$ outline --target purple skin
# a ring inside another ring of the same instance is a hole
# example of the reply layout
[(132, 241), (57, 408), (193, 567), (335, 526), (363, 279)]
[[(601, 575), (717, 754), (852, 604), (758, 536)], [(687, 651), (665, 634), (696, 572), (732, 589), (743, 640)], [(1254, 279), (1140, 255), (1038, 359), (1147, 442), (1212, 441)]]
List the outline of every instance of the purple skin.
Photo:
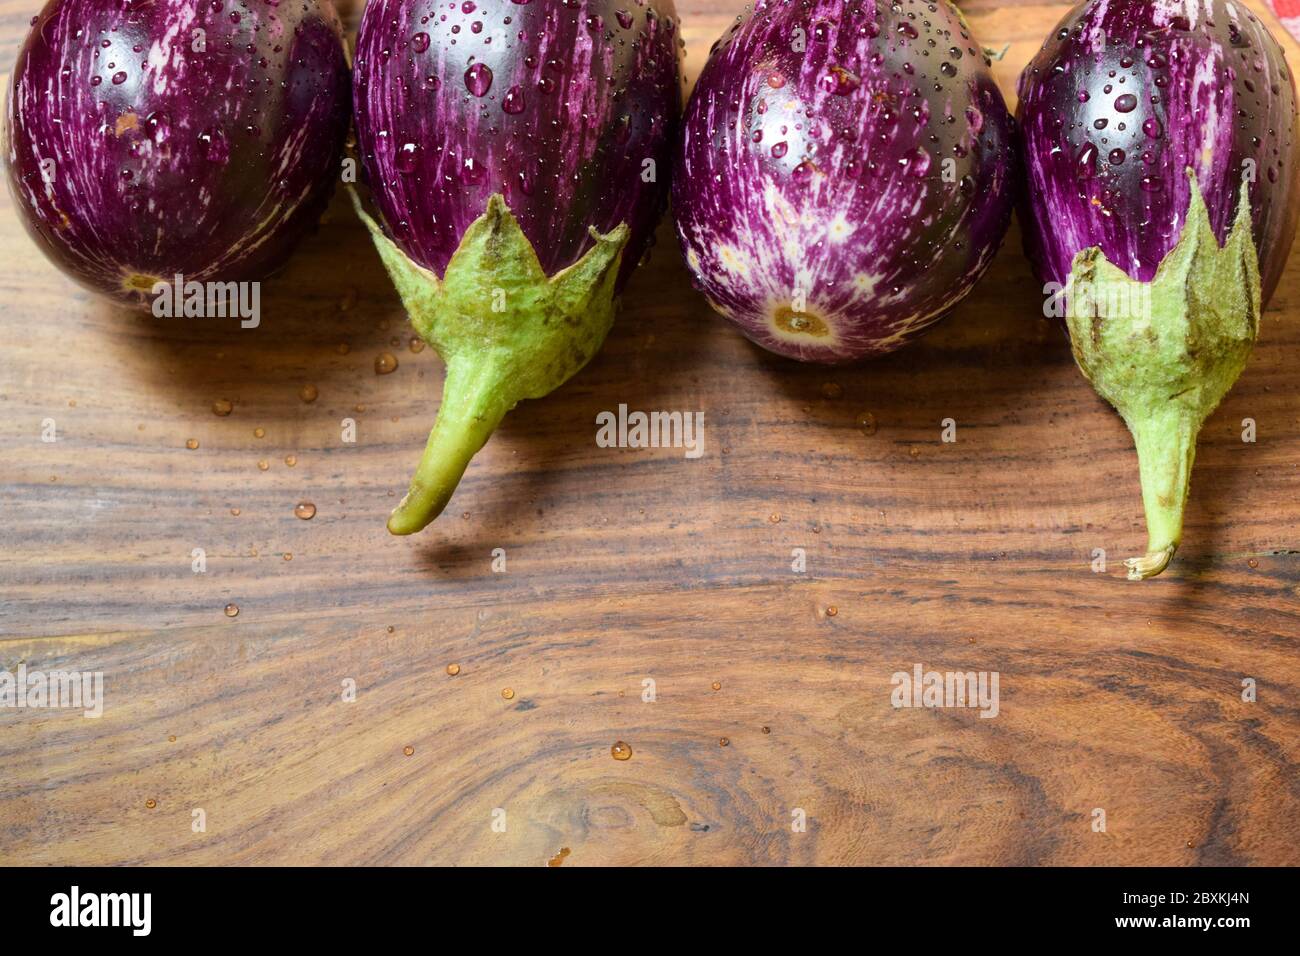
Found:
[(51, 0), (35, 20), (13, 72), (6, 121), (9, 184), (29, 231), (54, 264), (85, 286), (128, 305), (147, 306), (153, 285), (182, 273), (187, 281), (257, 280), (279, 266), (317, 221), (332, 191), (347, 131), (349, 78), (337, 15), (327, 0), (247, 4), (218, 0)]
[(673, 186), (673, 206), (680, 241), (697, 288), (753, 341), (772, 352), (805, 361), (842, 363), (891, 352), (917, 336), (967, 295), (993, 259), (1009, 225), (1017, 166), (1011, 119), (979, 44), (949, 2), (878, 4), (841, 0), (761, 1), (716, 44), (686, 111)]
[[(484, 213), (490, 194), (501, 193), (549, 276), (574, 263), (592, 246), (591, 226), (605, 234), (626, 221), (631, 233), (619, 271), (619, 289), (639, 262), (666, 205), (672, 143), (679, 119), (678, 33), (672, 0), (469, 0), (428, 5), (404, 0), (369, 0), (359, 29), (355, 53), (355, 118), (357, 138), (373, 200), (392, 239), (411, 260), (441, 276), (467, 227)], [(654, 159), (654, 182), (643, 179), (643, 162)]]
[(1076, 253), (1094, 246), (1132, 278), (1149, 283), (1177, 240), (1188, 210), (1192, 185), (1185, 170), (1195, 171), (1217, 241), (1224, 243), (1236, 216), (1243, 177), (1253, 169), (1250, 193), (1253, 238), (1258, 252), (1263, 299), (1266, 303), (1281, 277), (1297, 224), (1300, 165), (1295, 130), (1296, 93), (1293, 77), (1277, 42), (1247, 8), (1217, 0), (1095, 0), (1071, 10), (1021, 76), (1019, 116), (1023, 131), (1028, 183), (1022, 217), (1027, 251), (1044, 282), (1067, 283)]

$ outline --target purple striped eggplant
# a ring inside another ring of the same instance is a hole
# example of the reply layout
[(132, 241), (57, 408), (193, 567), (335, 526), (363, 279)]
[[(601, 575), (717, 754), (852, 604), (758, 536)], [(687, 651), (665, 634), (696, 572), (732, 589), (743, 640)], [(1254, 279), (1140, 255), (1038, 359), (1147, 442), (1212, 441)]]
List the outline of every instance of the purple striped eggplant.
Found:
[(719, 312), (756, 343), (778, 354), (806, 361), (840, 363), (894, 351), (933, 324), (969, 293), (991, 262), (1008, 228), (1017, 174), (1012, 122), (981, 47), (952, 3), (873, 3), (860, 0), (761, 0), (716, 43), (686, 110), (673, 183), (673, 208), (678, 235), (695, 284)]
[(1064, 313), (1077, 363), (1096, 390), (1122, 414), (1136, 442), (1149, 538), (1147, 555), (1126, 562), (1131, 580), (1147, 578), (1164, 571), (1181, 541), (1184, 509), (1199, 429), (1242, 372), (1257, 336), (1261, 309), (1278, 283), (1295, 233), (1300, 205), (1295, 83), (1281, 48), (1262, 22), (1243, 5), (1225, 0), (1091, 0), (1071, 10), (1020, 78), (1020, 116), (1028, 183), (1022, 213), (1027, 251)]
[(338, 17), (327, 0), (243, 3), (223, 0), (51, 0), (34, 20), (13, 72), (6, 121), (9, 185), (29, 232), (54, 264), (86, 287), (129, 305), (147, 305), (155, 285), (179, 275), (196, 282), (260, 279), (281, 264), (323, 211), (338, 173), (348, 121), (349, 78)]
[(354, 110), (357, 140), (378, 223), (356, 202), (415, 328), (446, 362), (443, 402), (409, 491), (387, 522), (392, 534), (417, 533), (442, 512), (468, 465), (507, 412), (521, 399), (544, 397), (575, 374), (600, 348), (614, 320), (615, 296), (639, 261), (666, 206), (670, 152), (680, 113), (679, 35), (671, 0), (468, 0), (431, 5), (404, 0), (369, 0), (357, 37), (354, 72)]

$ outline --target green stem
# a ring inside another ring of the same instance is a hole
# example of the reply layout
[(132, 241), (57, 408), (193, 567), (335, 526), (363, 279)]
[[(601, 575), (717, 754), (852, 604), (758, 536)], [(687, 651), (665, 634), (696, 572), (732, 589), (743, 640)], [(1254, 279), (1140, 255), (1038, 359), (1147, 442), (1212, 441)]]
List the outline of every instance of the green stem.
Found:
[(1132, 431), (1138, 452), (1149, 541), (1147, 555), (1126, 562), (1130, 581), (1158, 576), (1168, 566), (1181, 540), (1184, 511), (1199, 429), (1242, 373), (1257, 337), (1261, 307), (1261, 287), (1252, 230), (1249, 181), (1241, 184), (1236, 219), (1222, 247), (1219, 243), (1193, 170), (1187, 169), (1191, 195), (1182, 233), (1149, 282), (1132, 279), (1123, 268), (1108, 261), (1099, 247), (1079, 251), (1071, 268), (1068, 322), (1075, 361), (1096, 390), (1120, 412)]
[(1168, 565), (1181, 542), (1185, 507), (1201, 421), (1198, 412), (1176, 401), (1170, 401), (1141, 420), (1129, 423), (1137, 449), (1148, 536), (1148, 553), (1142, 557), (1125, 561), (1129, 580), (1143, 580), (1160, 574)]
[(441, 278), (409, 258), (368, 214), (354, 190), (353, 203), (398, 291), (414, 327), (447, 363), (443, 402), (407, 495), (389, 518), (388, 529), (396, 535), (421, 531), (444, 510), (465, 470), (507, 412), (520, 400), (542, 398), (574, 376), (600, 348), (613, 322), (615, 284), (630, 228), (622, 222), (605, 235), (591, 229), (591, 247), (573, 264), (548, 277), (531, 244), (500, 194), (489, 196), (483, 214), (466, 229)]
[(500, 378), (492, 364), (478, 366), (454, 359), (448, 364), (443, 392), (443, 401), (407, 493), (387, 521), (388, 530), (395, 535), (413, 534), (423, 529), (443, 512), (473, 457), (484, 445), (513, 403), (503, 399)]

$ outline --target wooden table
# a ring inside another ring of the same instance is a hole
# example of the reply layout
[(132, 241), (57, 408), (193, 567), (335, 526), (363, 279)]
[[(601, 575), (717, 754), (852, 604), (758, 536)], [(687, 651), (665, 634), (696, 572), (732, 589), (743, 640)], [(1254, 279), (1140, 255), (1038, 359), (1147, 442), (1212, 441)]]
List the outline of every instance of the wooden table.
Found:
[[(1182, 551), (1168, 574), (1142, 585), (1125, 582), (1119, 560), (1145, 547), (1135, 456), (1127, 430), (1078, 374), (1012, 233), (987, 279), (939, 330), (896, 356), (845, 370), (801, 366), (758, 352), (693, 294), (667, 225), (601, 356), (553, 397), (519, 407), (473, 465), (446, 515), (423, 535), (393, 538), (383, 525), (418, 456), (439, 399), (441, 363), (406, 347), (412, 333), (368, 239), (343, 200), (263, 296), (263, 323), (255, 332), (137, 317), (93, 301), (47, 264), (23, 232), (6, 194), (0, 224), (0, 669), (103, 671), (107, 703), (99, 720), (60, 710), (0, 710), (0, 863), (759, 864), (1300, 864), (1300, 471), (1300, 268), (1292, 267), (1269, 307), (1252, 364), (1203, 432)], [(594, 416), (618, 407), (705, 412), (705, 454), (597, 448)], [(994, 68), (1006, 92), (1066, 5), (966, 2), (976, 37), (1007, 54)], [(930, 670), (999, 672), (1001, 711), (893, 709), (890, 676), (920, 663)], [(680, 4), (692, 76), (740, 3), (686, 0)], [(0, 46), (7, 71), (37, 2), (0, 0)], [(380, 352), (400, 356), (396, 374), (374, 374)], [(357, 443), (340, 442), (341, 419), (357, 420)], [(1242, 701), (1243, 677), (1258, 682), (1258, 702)], [(1257, 421), (1257, 443), (1241, 441), (1242, 419)], [(955, 419), (958, 441), (941, 442), (942, 419)], [(1110, 556), (1108, 573), (1092, 573), (1096, 548)], [(806, 549), (807, 572), (792, 572), (794, 548)], [(40, 441), (44, 419), (55, 419), (57, 442)], [(192, 573), (194, 548), (206, 553), (206, 573)], [(341, 5), (354, 26), (361, 0)]]

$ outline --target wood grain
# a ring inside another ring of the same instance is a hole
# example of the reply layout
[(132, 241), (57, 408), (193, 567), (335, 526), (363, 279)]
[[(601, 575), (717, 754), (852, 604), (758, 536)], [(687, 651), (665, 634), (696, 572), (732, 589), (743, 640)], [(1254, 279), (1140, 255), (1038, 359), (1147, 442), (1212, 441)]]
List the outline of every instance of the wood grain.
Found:
[[(1012, 235), (987, 279), (939, 330), (898, 355), (847, 370), (802, 367), (756, 351), (693, 294), (667, 225), (601, 356), (553, 397), (519, 407), (473, 465), (447, 514), (422, 536), (391, 538), (383, 523), (415, 462), (437, 405), (442, 367), (428, 350), (413, 355), (399, 303), (362, 229), (341, 200), (283, 275), (265, 284), (261, 329), (151, 321), (99, 304), (60, 276), (25, 237), (6, 195), (0, 220), (0, 635), (0, 668), (103, 670), (108, 704), (97, 721), (59, 710), (0, 710), (0, 863), (781, 864), (1300, 864), (1300, 508), (1296, 495), (1300, 449), (1300, 266), (1294, 261), (1267, 312), (1256, 356), (1201, 438), (1183, 549), (1169, 574), (1138, 586), (1123, 580), (1119, 561), (1145, 545), (1134, 450), (1123, 424), (1081, 379)], [(705, 412), (705, 455), (596, 448), (594, 417), (618, 407)], [(889, 677), (918, 663), (939, 671), (999, 671), (1001, 713), (988, 721), (972, 710), (894, 710)], [(965, 3), (976, 36), (1006, 54), (996, 72), (1006, 92), (1065, 5)], [(713, 1), (680, 3), (692, 74), (739, 5)], [(0, 0), (0, 45), (7, 70), (36, 3)], [(377, 377), (372, 362), (385, 350), (400, 357), (397, 373)], [(1110, 573), (1091, 573), (1094, 548), (1109, 553)], [(792, 548), (807, 549), (807, 573), (791, 573)], [(357, 443), (340, 442), (340, 421), (357, 420)], [(207, 573), (191, 573), (191, 549), (207, 551)], [(1258, 681), (1258, 703), (1240, 700), (1244, 677)], [(940, 441), (942, 419), (957, 421), (957, 443)], [(56, 419), (59, 441), (40, 441), (43, 419)], [(1246, 417), (1259, 423), (1256, 444), (1239, 438)], [(506, 573), (491, 572), (492, 549), (506, 549)], [(206, 811), (207, 832), (191, 832), (192, 809)], [(318, 506), (310, 522), (293, 516), (300, 500)], [(616, 740), (632, 746), (630, 761), (610, 758)], [(1107, 832), (1092, 832), (1093, 809), (1106, 810)], [(807, 811), (807, 832), (791, 832), (794, 810)]]

